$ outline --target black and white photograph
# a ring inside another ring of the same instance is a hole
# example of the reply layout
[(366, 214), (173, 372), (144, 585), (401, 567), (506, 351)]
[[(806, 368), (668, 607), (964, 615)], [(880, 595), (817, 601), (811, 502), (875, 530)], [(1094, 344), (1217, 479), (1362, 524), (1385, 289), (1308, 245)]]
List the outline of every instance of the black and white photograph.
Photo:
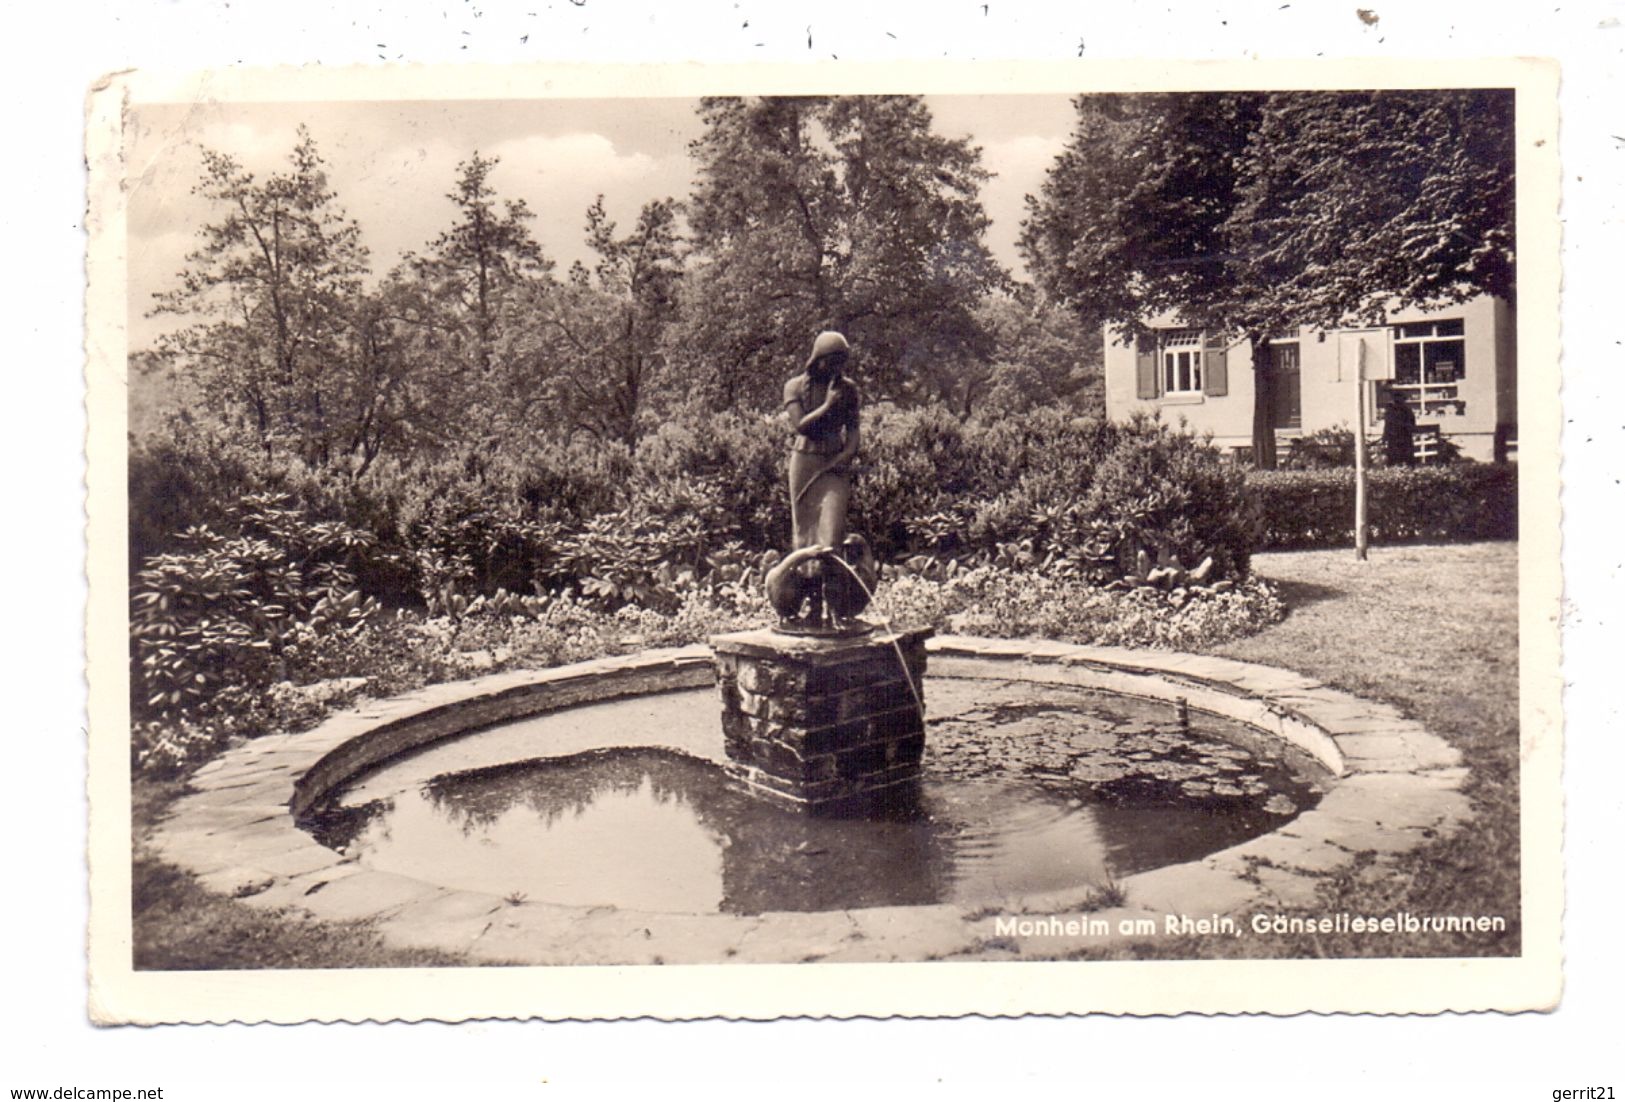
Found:
[[(916, 82), (575, 73), (531, 94), (449, 75), (221, 74), (170, 82), (120, 76), (92, 100), (92, 306), (127, 384), (91, 399), (92, 578), (92, 847), (92, 988), (106, 1021), (299, 1020), (381, 1011), (375, 976), (396, 977), (401, 1017), (1545, 1009), (1559, 992), (1557, 838), (1554, 67), (1511, 62), (1420, 68), (1286, 68), (1173, 88), (1130, 79), (999, 81), (988, 68), (923, 69)], [(1327, 982), (1344, 961), (1367, 962), (1360, 985)]]

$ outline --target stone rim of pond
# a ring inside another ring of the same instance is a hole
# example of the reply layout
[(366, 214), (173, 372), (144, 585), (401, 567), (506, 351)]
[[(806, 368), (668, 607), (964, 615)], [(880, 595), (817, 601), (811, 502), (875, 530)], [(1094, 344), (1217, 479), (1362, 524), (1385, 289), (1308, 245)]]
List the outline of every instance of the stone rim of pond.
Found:
[(1355, 697), (1292, 671), (1209, 656), (1052, 642), (945, 636), (929, 642), (930, 678), (980, 678), (1074, 686), (1175, 703), (1237, 721), (1310, 755), (1330, 774), (1321, 802), (1276, 830), (1197, 860), (1130, 875), (1119, 881), (1123, 903), (1104, 907), (1098, 893), (1082, 889), (1012, 898), (992, 907), (946, 904), (752, 915), (653, 913), (499, 898), (373, 870), (322, 846), (297, 826), (294, 818), (365, 769), (409, 750), (497, 723), (585, 703), (704, 686), (712, 682), (711, 652), (704, 644), (445, 683), (337, 713), (309, 732), (255, 739), (204, 765), (152, 837), (157, 852), (213, 890), (264, 908), (293, 907), (325, 920), (372, 920), (387, 943), (464, 952), (475, 962), (539, 964), (621, 964), (1049, 958), (1167, 932), (1168, 915), (1206, 921), (1311, 904), (1322, 879), (1352, 865), (1364, 853), (1386, 861), (1460, 827), (1470, 814), (1460, 753), (1391, 706)]

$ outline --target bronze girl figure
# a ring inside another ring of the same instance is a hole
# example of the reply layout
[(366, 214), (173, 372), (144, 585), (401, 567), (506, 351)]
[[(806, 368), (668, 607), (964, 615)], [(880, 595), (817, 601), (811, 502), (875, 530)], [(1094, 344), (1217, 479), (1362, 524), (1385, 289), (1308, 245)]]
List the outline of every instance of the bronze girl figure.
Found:
[(828, 331), (818, 334), (804, 371), (787, 382), (784, 391), (784, 411), (793, 435), (787, 467), (792, 519), (792, 553), (769, 578), (769, 596), (784, 619), (811, 630), (837, 630), (868, 603), (867, 590), (860, 595), (848, 572), (826, 559), (837, 555), (857, 570), (869, 590), (874, 585), (874, 561), (865, 539), (847, 533), (847, 511), (852, 488), (851, 461), (859, 448), (859, 391), (844, 374), (850, 346), (840, 333)]

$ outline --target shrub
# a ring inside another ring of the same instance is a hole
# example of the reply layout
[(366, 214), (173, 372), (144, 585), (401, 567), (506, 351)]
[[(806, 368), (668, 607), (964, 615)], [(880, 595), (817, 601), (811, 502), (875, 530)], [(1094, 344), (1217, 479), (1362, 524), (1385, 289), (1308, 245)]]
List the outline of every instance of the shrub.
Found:
[(129, 546), (132, 568), (154, 554), (177, 547), (176, 534), (198, 527), (218, 528), (230, 521), (232, 506), (255, 489), (254, 471), (265, 462), (262, 452), (209, 431), (179, 425), (174, 432), (156, 433), (131, 438), (127, 474), (129, 501)]
[(948, 551), (961, 546), (959, 533), (966, 521), (961, 510), (974, 493), (973, 470), (966, 445), (964, 425), (943, 409), (934, 407), (908, 411), (880, 410), (866, 417), (850, 514), (851, 527), (867, 536), (882, 560), (922, 551)]
[(460, 592), (490, 593), (500, 589), (530, 591), (535, 580), (554, 572), (560, 553), (561, 526), (525, 516), (516, 498), (493, 490), (483, 493), (479, 486), (461, 482), (447, 487), (439, 496), (423, 503), (416, 517), (398, 537), (413, 555), (415, 588), (427, 601), (450, 586)]
[(1110, 452), (1102, 460), (1084, 500), (1084, 519), (1106, 540), (1121, 570), (1127, 573), (1142, 552), (1159, 562), (1174, 559), (1192, 568), (1211, 556), (1213, 579), (1245, 577), (1257, 532), (1258, 516), (1242, 470), (1223, 461), (1215, 449), (1188, 432), (1174, 430), (1141, 415), (1124, 425)]
[(683, 475), (693, 479), (707, 488), (710, 507), (717, 511), (730, 535), (754, 551), (785, 544), (790, 526), (789, 504), (784, 488), (784, 468), (788, 431), (777, 418), (730, 412), (694, 414), (688, 421), (669, 420), (638, 444), (635, 479), (641, 484), (654, 484)]
[(354, 586), (353, 563), (369, 553), (371, 539), (341, 523), (310, 521), (278, 494), (244, 498), (237, 511), (237, 535), (226, 536), (200, 526), (183, 535), (188, 551), (151, 556), (137, 576), (131, 618), (134, 704), (138, 712), (172, 715), (218, 706), (226, 689), (263, 686), (281, 677), (282, 652), (289, 641), (298, 637), (351, 631), (376, 609)]
[[(683, 586), (704, 580), (713, 554), (728, 546), (748, 554), (787, 549), (790, 524), (783, 466), (786, 431), (772, 416), (690, 410), (665, 422), (631, 451), (619, 443), (517, 440), (451, 454), (312, 467), (287, 456), (272, 457), (179, 424), (174, 439), (150, 438), (132, 455), (132, 507), (141, 524), (134, 547), (191, 554), (163, 524), (225, 532), (235, 522), (221, 503), (268, 492), (282, 494), (311, 521), (341, 523), (369, 536), (379, 552), (352, 563), (357, 589), (384, 604), (461, 617), (480, 598), (576, 591), (610, 610), (630, 602), (671, 610), (682, 600)], [(882, 562), (918, 556), (1019, 568), (1043, 567), (1076, 581), (1102, 585), (1130, 570), (1143, 549), (1160, 565), (1177, 555), (1187, 568), (1212, 555), (1214, 580), (1246, 571), (1247, 537), (1230, 470), (1197, 438), (1145, 421), (1123, 427), (1050, 409), (993, 423), (961, 422), (939, 406), (899, 411), (881, 404), (867, 415), (851, 511), (851, 527), (868, 536)]]
[[(1280, 458), (1278, 466), (1282, 470), (1319, 470), (1353, 466), (1355, 460), (1353, 432), (1345, 426), (1324, 428), (1293, 440)], [(1366, 441), (1366, 461), (1373, 466), (1384, 462), (1386, 457), (1380, 438)]]
[(204, 696), (188, 696), (154, 717), (139, 719), (132, 727), (133, 766), (147, 774), (173, 774), (202, 762), (229, 742), (278, 730), (295, 730), (317, 721), (326, 711), (362, 691), (383, 698), (428, 684), (468, 677), (497, 668), (551, 666), (626, 650), (695, 642), (714, 634), (761, 625), (769, 615), (758, 585), (740, 602), (698, 586), (688, 588), (667, 613), (630, 604), (610, 613), (583, 599), (562, 596), (528, 603), (524, 614), (511, 614), (500, 601), (476, 601), (462, 616), (426, 616), (414, 611), (374, 612), (345, 632), (292, 631), (274, 668), (283, 679), (241, 678)]
[[(1353, 467), (1355, 460), (1353, 431), (1343, 426), (1321, 429), (1293, 440), (1280, 459), (1278, 470), (1320, 470)], [(1447, 436), (1439, 435), (1434, 438), (1431, 465), (1451, 464), (1465, 461), (1459, 446)], [(1366, 438), (1366, 463), (1370, 469), (1388, 466), (1388, 455), (1382, 436)]]
[(397, 502), (389, 539), (404, 550), (417, 569), (412, 581), (415, 595), (439, 594), (448, 583), (469, 598), (502, 590), (531, 592), (540, 581), (557, 575), (565, 533), (579, 529), (588, 519), (615, 509), (622, 503), (633, 467), (630, 454), (621, 446), (555, 445), (528, 441), (524, 446), (493, 454), (477, 451), (430, 462), (380, 468), (368, 479), (389, 487)]
[(1048, 411), (990, 425), (962, 425), (941, 408), (880, 414), (867, 434), (853, 506), (853, 526), (869, 535), (881, 558), (895, 560), (920, 555), (1014, 566), (1043, 565), (1073, 579), (1099, 583), (1121, 572), (1103, 568), (1102, 560), (1117, 560), (1125, 569), (1143, 548), (1158, 556), (1181, 555), (1193, 566), (1210, 555), (1215, 559), (1214, 578), (1245, 574), (1252, 532), (1240, 478), (1203, 440), (1144, 418), (1125, 426)]
[(976, 485), (985, 497), (1007, 486), (1013, 472), (1021, 472), (1022, 478), (1063, 495), (1082, 492), (1092, 479), (1097, 466), (1118, 440), (1118, 426), (1102, 419), (1082, 417), (1049, 408), (985, 425), (972, 439), (975, 446)]
[(711, 542), (724, 543), (731, 535), (702, 483), (678, 476), (664, 480), (658, 487), (642, 488), (624, 508), (591, 518), (575, 531), (561, 537), (559, 582), (579, 587), (580, 592), (603, 608), (614, 609), (631, 602), (668, 611), (677, 601), (677, 586), (699, 574)]
[[(1462, 463), (1443, 466), (1380, 469), (1369, 472), (1369, 528), (1371, 540), (1388, 542), (1502, 539), (1517, 537), (1517, 475), (1516, 466)], [(1260, 547), (1291, 548), (1348, 546), (1353, 543), (1355, 484), (1352, 468), (1311, 471), (1248, 471), (1246, 481), (1259, 505), (1261, 517)]]

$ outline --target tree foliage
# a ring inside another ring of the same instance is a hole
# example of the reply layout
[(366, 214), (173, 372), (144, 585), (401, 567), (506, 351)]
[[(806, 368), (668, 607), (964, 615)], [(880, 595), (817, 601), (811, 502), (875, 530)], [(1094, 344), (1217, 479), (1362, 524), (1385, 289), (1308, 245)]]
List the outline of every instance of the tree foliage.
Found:
[(1097, 331), (1084, 328), (1072, 312), (1027, 290), (1025, 294), (988, 296), (977, 308), (978, 320), (989, 335), (995, 352), (985, 365), (968, 364), (946, 377), (940, 400), (962, 415), (993, 419), (1019, 417), (1040, 409), (1057, 409), (1077, 414), (1098, 416), (1103, 412), (1102, 343)]
[(1245, 288), (1256, 301), (1252, 313), (1265, 325), (1278, 318), (1316, 326), (1382, 322), (1389, 307), (1437, 305), (1485, 293), (1514, 300), (1513, 107), (1511, 92), (1452, 92), (1319, 93), (1274, 97), (1249, 141), (1249, 170), (1225, 230), (1233, 254), (1245, 259)]
[(498, 356), (509, 379), (508, 402), (522, 421), (540, 415), (568, 436), (579, 431), (595, 439), (633, 444), (648, 427), (651, 399), (666, 363), (667, 334), (676, 317), (685, 256), (676, 202), (668, 198), (645, 203), (631, 232), (620, 236), (599, 195), (586, 214), (586, 240), (598, 258), (591, 269), (577, 262), (564, 282), (535, 282), (515, 297)]
[(1117, 326), (1131, 340), (1154, 314), (1173, 312), (1185, 322), (1251, 339), (1256, 382), (1254, 447), (1261, 465), (1273, 465), (1268, 335), (1305, 324), (1323, 327), (1378, 322), (1394, 307), (1434, 306), (1488, 292), (1511, 300), (1514, 285), (1512, 94), (1503, 90), (1319, 92), (1083, 96), (1076, 101), (1078, 128), (1029, 209), (1020, 244), (1040, 286), (1075, 309), (1086, 324)]
[(981, 241), (987, 222), (977, 194), (987, 176), (974, 145), (934, 133), (930, 113), (920, 97), (740, 98), (706, 98), (700, 108), (706, 131), (691, 149), (699, 172), (690, 215), (696, 255), (679, 346), (689, 351), (724, 403), (770, 403), (784, 377), (799, 367), (811, 335), (824, 328), (838, 328), (863, 349), (860, 371), (873, 394), (905, 398), (918, 392), (931, 369), (989, 354), (987, 336), (975, 317), (976, 301), (1005, 278)]
[(476, 154), (458, 165), (456, 188), (446, 196), (457, 208), (458, 220), (429, 244), (426, 254), (407, 258), (407, 265), (445, 307), (447, 317), (453, 322), (457, 354), (479, 371), (489, 371), (503, 304), (516, 289), (548, 273), (552, 267), (526, 225), (535, 217), (523, 200), (499, 201), (488, 179), (501, 160)]
[(1074, 309), (1085, 325), (1138, 326), (1147, 315), (1171, 309), (1191, 311), (1225, 300), (1234, 281), (1224, 228), (1237, 203), (1240, 169), (1262, 108), (1257, 95), (1111, 95), (1078, 97), (1075, 133), (1048, 172), (1039, 197), (1030, 197), (1019, 245), (1039, 286)]
[(445, 197), (455, 205), (455, 221), (417, 254), (409, 254), (393, 272), (383, 292), (386, 310), (407, 357), (419, 366), (413, 381), (412, 423), (420, 440), (440, 444), (473, 440), (489, 441), (512, 428), (513, 366), (500, 361), (499, 349), (512, 338), (511, 324), (523, 316), (514, 308), (536, 288), (549, 286), (553, 266), (531, 234), (528, 224), (536, 217), (523, 200), (500, 200), (490, 180), (501, 159), (475, 154), (458, 165), (455, 186)]
[(317, 463), (355, 446), (354, 429), (369, 398), (362, 380), (350, 371), (355, 351), (354, 309), (368, 265), (358, 226), (336, 206), (314, 138), (302, 127), (287, 170), (260, 181), (229, 154), (203, 150), (204, 172), (194, 190), (222, 211), (221, 219), (198, 230), (199, 242), (173, 290), (158, 295), (154, 312), (174, 314), (190, 322), (158, 342), (156, 367), (183, 375), (209, 411), (221, 420), (244, 427), (268, 453), (284, 448)]

